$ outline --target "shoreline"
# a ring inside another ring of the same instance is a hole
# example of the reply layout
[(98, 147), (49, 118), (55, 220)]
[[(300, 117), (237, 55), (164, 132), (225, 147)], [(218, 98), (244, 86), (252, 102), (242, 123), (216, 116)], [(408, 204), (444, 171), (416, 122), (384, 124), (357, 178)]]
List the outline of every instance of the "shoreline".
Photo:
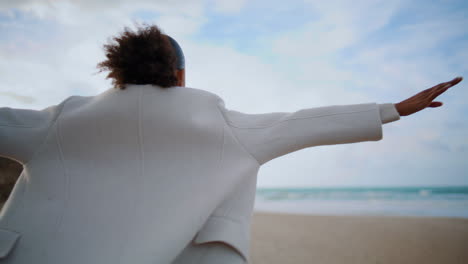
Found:
[(439, 215), (435, 215), (405, 214), (383, 213), (379, 212), (373, 213), (368, 212), (358, 213), (336, 212), (310, 211), (296, 211), (290, 210), (260, 209), (254, 210), (254, 214), (282, 215), (303, 216), (333, 217), (371, 217), (380, 218), (378, 217), (387, 218), (409, 218), (432, 219), (463, 219), (468, 220), (468, 216)]

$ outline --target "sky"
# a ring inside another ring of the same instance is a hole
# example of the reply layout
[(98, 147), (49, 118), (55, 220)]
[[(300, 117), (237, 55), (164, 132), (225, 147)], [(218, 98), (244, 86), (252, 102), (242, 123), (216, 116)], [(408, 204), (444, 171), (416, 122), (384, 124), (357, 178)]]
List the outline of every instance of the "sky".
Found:
[(435, 99), (444, 103), (443, 107), (426, 109), (383, 126), (383, 139), (378, 141), (310, 147), (276, 158), (264, 164), (258, 174), (258, 187), (302, 187), (397, 186), (431, 186), (468, 185), (468, 80), (468, 2), (461, 0), (412, 1), (374, 0), (341, 1), (331, 0), (324, 1), (228, 0), (81, 0), (65, 1), (1, 0), (0, 8), (0, 106), (38, 110), (57, 104), (72, 95), (94, 95), (111, 88), (111, 81), (95, 67), (104, 58), (103, 45), (126, 27), (134, 28), (135, 23), (155, 24), (179, 42), (184, 51), (186, 62), (186, 86), (210, 91), (223, 98), (227, 108), (246, 113), (289, 112), (320, 106), (368, 103), (398, 103), (426, 89), (459, 76), (466, 79)]

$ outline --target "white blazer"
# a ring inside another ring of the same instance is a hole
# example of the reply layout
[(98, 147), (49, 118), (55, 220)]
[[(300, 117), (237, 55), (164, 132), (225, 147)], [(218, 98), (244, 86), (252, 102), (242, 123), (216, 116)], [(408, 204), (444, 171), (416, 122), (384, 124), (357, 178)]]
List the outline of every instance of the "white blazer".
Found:
[(203, 90), (185, 87), (162, 88), (158, 86), (129, 84), (125, 90), (109, 89), (95, 96), (72, 96), (58, 104), (39, 111), (26, 109), (0, 108), (0, 155), (22, 162), (24, 169), (0, 214), (0, 262), (18, 264), (131, 263), (140, 264), (171, 263), (192, 238), (198, 243), (222, 241), (231, 245), (247, 260), (249, 256), (251, 219), (255, 195), (257, 173), (261, 165), (275, 158), (307, 147), (368, 141), (382, 140), (382, 124), (394, 121), (400, 118), (393, 104), (370, 103), (309, 108), (293, 112), (280, 112), (260, 114), (249, 114), (227, 109), (219, 96)]

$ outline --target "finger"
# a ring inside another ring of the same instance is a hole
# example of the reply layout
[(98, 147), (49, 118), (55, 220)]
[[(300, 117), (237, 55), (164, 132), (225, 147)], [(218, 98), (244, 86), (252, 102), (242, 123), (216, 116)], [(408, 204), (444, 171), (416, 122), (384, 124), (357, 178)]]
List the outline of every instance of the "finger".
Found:
[(427, 106), (430, 107), (439, 107), (443, 105), (443, 103), (442, 102), (434, 101), (436, 102), (432, 102)]
[(462, 77), (458, 77), (448, 82), (442, 83), (433, 88), (431, 94), (430, 92), (430, 96), (431, 100), (435, 99), (438, 96), (446, 91), (451, 87), (457, 84), (463, 80), (463, 78)]
[(461, 77), (457, 77), (452, 80), (448, 82), (441, 83), (433, 87), (426, 89), (412, 97), (412, 98), (417, 99), (415, 98), (432, 101), (441, 94), (451, 87), (457, 84), (463, 80), (463, 77), (459, 76)]
[(463, 80), (463, 77), (460, 76), (455, 78), (452, 80), (453, 85), (455, 85), (459, 83)]
[(441, 83), (431, 88), (430, 90), (433, 90), (442, 89), (453, 86), (457, 84), (463, 80), (463, 77), (456, 77), (450, 81)]
[(446, 91), (451, 87), (453, 86), (449, 84), (446, 84), (446, 85), (434, 90), (432, 94), (431, 92), (431, 96), (432, 100), (436, 98), (438, 96)]
[(463, 77), (457, 77), (452, 80), (441, 84), (441, 88), (446, 87), (450, 87), (454, 86), (459, 83), (463, 80)]

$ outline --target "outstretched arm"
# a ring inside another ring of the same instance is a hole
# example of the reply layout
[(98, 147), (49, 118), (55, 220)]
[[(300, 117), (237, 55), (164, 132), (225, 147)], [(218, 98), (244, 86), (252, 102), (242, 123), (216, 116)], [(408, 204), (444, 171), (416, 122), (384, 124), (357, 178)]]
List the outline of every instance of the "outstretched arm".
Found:
[(230, 129), (240, 145), (261, 165), (277, 157), (308, 147), (324, 145), (342, 144), (369, 141), (377, 141), (382, 139), (382, 125), (400, 119), (400, 115), (405, 116), (427, 107), (439, 107), (441, 103), (431, 101), (449, 87), (458, 83), (462, 79), (456, 79), (452, 82), (440, 84), (419, 94), (397, 104), (388, 103), (384, 104), (369, 103), (346, 105), (336, 105), (303, 109), (293, 112), (279, 112), (260, 114), (248, 114), (226, 108), (223, 100), (218, 97), (218, 106)]
[(233, 135), (241, 146), (261, 165), (273, 159), (301, 149), (314, 146), (340, 144), (368, 141), (377, 141), (382, 139), (382, 124), (400, 119), (393, 104), (382, 104), (370, 103), (346, 105), (335, 105), (303, 109), (293, 112), (278, 112), (259, 114), (249, 114), (225, 108), (224, 102), (220, 101), (219, 107)]

